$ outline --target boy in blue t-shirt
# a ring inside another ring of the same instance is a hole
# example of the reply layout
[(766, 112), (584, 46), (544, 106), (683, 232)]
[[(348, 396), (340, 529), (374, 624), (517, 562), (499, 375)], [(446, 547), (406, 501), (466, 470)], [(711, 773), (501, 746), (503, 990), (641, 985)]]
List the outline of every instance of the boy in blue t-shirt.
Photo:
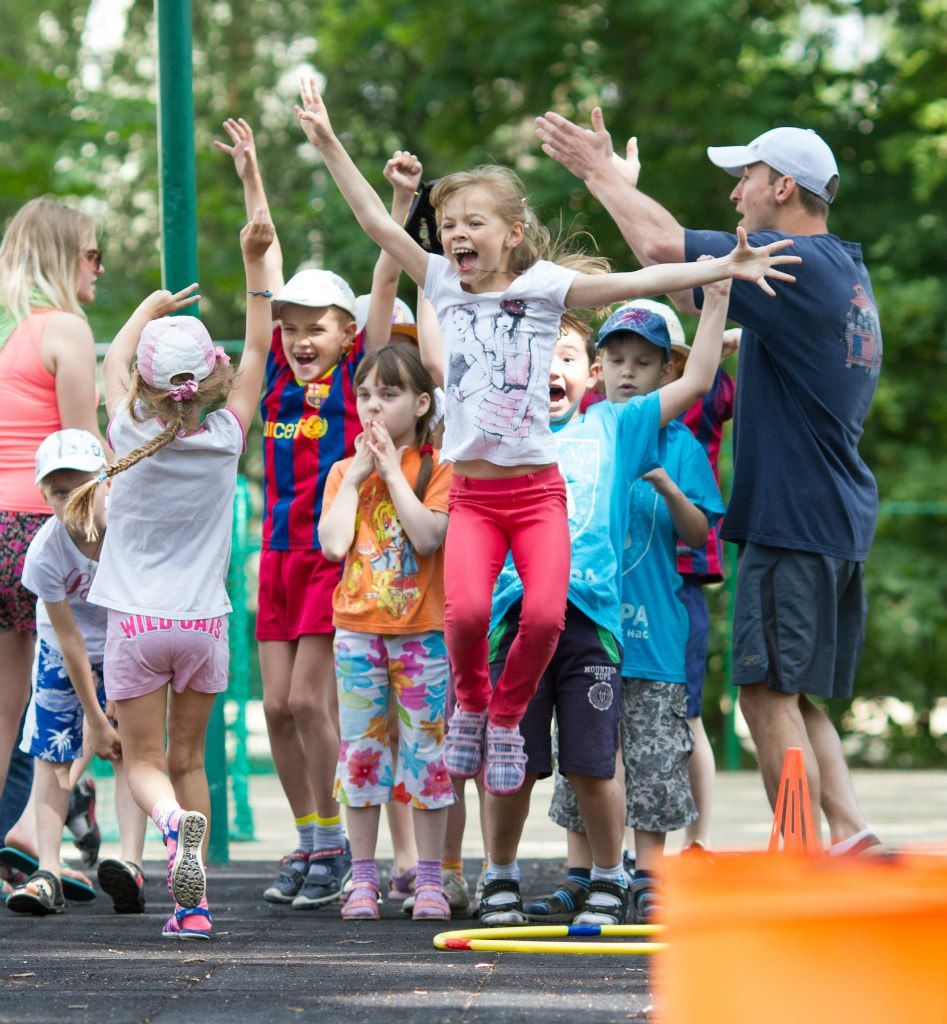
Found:
[[(622, 641), (623, 645), (621, 730), (626, 794), (626, 824), (634, 828), (637, 865), (631, 887), (637, 921), (647, 924), (657, 902), (655, 872), (663, 855), (666, 833), (689, 825), (696, 817), (687, 768), (694, 740), (686, 720), (685, 660), (689, 623), (686, 609), (678, 597), (683, 583), (677, 571), (676, 548), (678, 537), (694, 548), (706, 543), (709, 527), (725, 510), (706, 454), (685, 425), (675, 420), (664, 428), (660, 466), (641, 475), (624, 494), (629, 526), (623, 542), (621, 586)], [(599, 339), (607, 401), (621, 404), (655, 392), (675, 376), (666, 321), (658, 314), (629, 305), (621, 308), (600, 328)], [(573, 833), (585, 830), (567, 780), (557, 775), (551, 817)], [(718, 335), (722, 335), (729, 285), (715, 293)]]
[[(558, 770), (572, 780), (588, 827), (591, 869), (587, 877), (570, 870), (570, 880), (552, 898), (564, 919), (585, 905), (577, 923), (608, 924), (625, 922), (630, 896), (621, 861), (623, 794), (613, 781), (622, 707), (618, 699), (623, 625), (620, 592), (622, 549), (635, 508), (628, 499), (640, 475), (658, 473), (665, 459), (663, 427), (678, 431), (673, 419), (709, 388), (719, 361), (726, 297), (717, 301), (707, 303), (688, 366), (677, 381), (668, 373), (664, 387), (656, 382), (634, 397), (625, 387), (625, 378), (606, 361), (604, 371), (608, 399), (579, 413), (580, 401), (600, 373), (588, 335), (565, 330), (557, 342), (550, 378), (551, 419), (556, 435), (559, 463), (567, 485), (572, 562), (565, 627), (552, 660), (521, 723), (527, 757), (526, 782), (520, 791), (508, 797), (486, 796), (495, 803), (487, 817), (490, 829), (485, 841), (490, 857), (480, 909), (480, 921), (489, 925), (519, 924), (525, 920), (515, 857), (535, 780), (552, 772), (550, 725), (554, 710), (559, 732)], [(523, 588), (509, 561), (498, 579), (494, 599), (491, 640), (491, 675), (498, 677), (516, 626), (516, 612)], [(553, 915), (539, 912), (545, 921)]]

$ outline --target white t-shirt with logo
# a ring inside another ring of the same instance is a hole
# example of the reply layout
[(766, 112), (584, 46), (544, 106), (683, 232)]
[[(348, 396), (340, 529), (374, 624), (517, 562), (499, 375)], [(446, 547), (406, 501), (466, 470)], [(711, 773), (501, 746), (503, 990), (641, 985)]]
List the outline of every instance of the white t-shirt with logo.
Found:
[(538, 261), (502, 292), (473, 293), (463, 290), (458, 272), (446, 257), (431, 255), (429, 259), (424, 288), (438, 318), (444, 342), (445, 433), (441, 453), (442, 460), (455, 462), (482, 459), (498, 465), (555, 464), (557, 455), (549, 422), (549, 373), (562, 315), (566, 310), (565, 299), (577, 273), (548, 261)]
[[(88, 599), (110, 609), (172, 619), (222, 616), (232, 610), (225, 584), (230, 559), (232, 512), (238, 460), (245, 443), (242, 427), (233, 412), (223, 409), (208, 414), (200, 431), (181, 437), (112, 478), (108, 525), (99, 570)], [(165, 428), (156, 417), (137, 423), (123, 404), (109, 425), (107, 439), (119, 458), (156, 437)]]
[(87, 600), (99, 563), (83, 554), (75, 544), (64, 525), (56, 517), (51, 517), (38, 531), (27, 550), (21, 581), (23, 585), (40, 599), (37, 608), (37, 634), (40, 640), (62, 655), (62, 650), (44, 603), (67, 600), (84, 641), (90, 662), (95, 663), (103, 661), (107, 618), (107, 610)]

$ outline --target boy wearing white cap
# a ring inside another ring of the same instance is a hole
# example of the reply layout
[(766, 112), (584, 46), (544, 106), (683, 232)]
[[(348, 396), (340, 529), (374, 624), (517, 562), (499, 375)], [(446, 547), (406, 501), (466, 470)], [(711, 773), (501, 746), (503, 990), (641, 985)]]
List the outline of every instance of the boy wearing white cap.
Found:
[(141, 861), (145, 819), (130, 797), (122, 765), (119, 735), (106, 716), (103, 665), (107, 611), (86, 600), (96, 574), (105, 531), (105, 489), (97, 496), (94, 513), (99, 538), (91, 541), (62, 522), (63, 511), (71, 491), (94, 478), (105, 465), (104, 451), (98, 439), (88, 431), (72, 428), (48, 435), (36, 451), (36, 482), (54, 514), (39, 531), (26, 552), (22, 581), (40, 599), (37, 609), (38, 653), (33, 698), (20, 749), (36, 758), (32, 802), (35, 806), (39, 868), (8, 897), (7, 906), (15, 912), (37, 915), (61, 913), (64, 908), (60, 844), (77, 762), (83, 761), (84, 740), (91, 753), (115, 762), (116, 794), (123, 859), (108, 859), (100, 864), (100, 880), (119, 912), (143, 912)]
[[(733, 629), (733, 682), (740, 687), (740, 704), (754, 739), (768, 796), (774, 802), (786, 748), (803, 748), (813, 801), (828, 818), (832, 854), (853, 854), (879, 844), (860, 812), (834, 725), (810, 697), (850, 697), (864, 636), (866, 609), (861, 580), (878, 513), (876, 481), (857, 450), (882, 362), (882, 338), (876, 305), (860, 246), (828, 233), (827, 219), (840, 179), (832, 150), (815, 132), (782, 126), (762, 134), (747, 145), (708, 148), (711, 161), (740, 179), (730, 196), (753, 245), (791, 236), (794, 253), (802, 257), (793, 287), (775, 283), (776, 301), (762, 303), (737, 281), (732, 290), (729, 316), (743, 326), (734, 421), (734, 480), (722, 536), (741, 545)], [(536, 122), (546, 152), (580, 177), (607, 208), (642, 263), (689, 260), (702, 253), (720, 254), (735, 236), (726, 232), (685, 230), (669, 212), (636, 188), (640, 166), (635, 139), (629, 141), (626, 161), (615, 156), (598, 107), (588, 131), (550, 112)], [(674, 296), (679, 308), (692, 312), (704, 302), (700, 289)]]

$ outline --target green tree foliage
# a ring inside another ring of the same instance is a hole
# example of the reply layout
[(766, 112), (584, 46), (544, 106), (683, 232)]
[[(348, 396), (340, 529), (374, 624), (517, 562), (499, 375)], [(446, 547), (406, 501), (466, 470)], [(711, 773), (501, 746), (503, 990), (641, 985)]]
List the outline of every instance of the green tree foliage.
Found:
[[(225, 116), (244, 115), (257, 130), (258, 149), (289, 272), (308, 259), (337, 269), (360, 291), (367, 291), (374, 254), (291, 116), (298, 69), (306, 64), (324, 76), (333, 121), (360, 166), (380, 188), (383, 162), (395, 147), (418, 152), (430, 177), (493, 159), (516, 167), (546, 219), (589, 231), (617, 267), (635, 265), (613, 224), (577, 181), (541, 154), (532, 131), (533, 116), (551, 108), (583, 121), (600, 101), (619, 150), (630, 134), (638, 136), (643, 162), (642, 186), (691, 227), (733, 225), (729, 178), (706, 162), (705, 145), (744, 141), (778, 123), (813, 126), (829, 140), (840, 160), (842, 186), (831, 229), (863, 243), (876, 287), (885, 337), (885, 366), (862, 448), (877, 476), (883, 501), (932, 501), (944, 496), (947, 405), (944, 388), (947, 224), (947, 7), (939, 0), (800, 3), (796, 0), (657, 0), (529, 3), (404, 0), (210, 0), (194, 5), (194, 64), (202, 313), (216, 337), (239, 337), (244, 307), (237, 233), (244, 219), (240, 189), (229, 162), (209, 146)], [(92, 5), (66, 0), (8, 0), (0, 56), (0, 221), (37, 193), (69, 196), (99, 212), (108, 271), (90, 317), (98, 337), (107, 339), (142, 294), (159, 283), (157, 165), (154, 120), (155, 41), (152, 0), (130, 0), (122, 42), (105, 53), (86, 19)], [(945, 752), (927, 732), (928, 713), (943, 694), (947, 644), (947, 581), (943, 566), (944, 516), (883, 516), (869, 565), (870, 627), (857, 689), (864, 696), (897, 695), (922, 712), (885, 751), (923, 761)], [(723, 626), (715, 632), (710, 692), (723, 694)], [(725, 594), (712, 598), (722, 622)]]

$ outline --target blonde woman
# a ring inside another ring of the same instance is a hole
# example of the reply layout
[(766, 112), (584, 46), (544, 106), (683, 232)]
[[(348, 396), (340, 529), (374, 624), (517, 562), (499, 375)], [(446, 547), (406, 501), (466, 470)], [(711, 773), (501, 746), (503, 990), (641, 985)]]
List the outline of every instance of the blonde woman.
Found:
[[(35, 597), (19, 582), (27, 546), (51, 512), (34, 481), (34, 455), (41, 441), (51, 433), (70, 427), (86, 429), (97, 436), (94, 342), (81, 306), (94, 301), (97, 278), (104, 272), (93, 220), (49, 197), (28, 202), (12, 219), (0, 244), (0, 792), (4, 784), (22, 713), (28, 699), (35, 638)], [(0, 829), (11, 823), (0, 805)]]

